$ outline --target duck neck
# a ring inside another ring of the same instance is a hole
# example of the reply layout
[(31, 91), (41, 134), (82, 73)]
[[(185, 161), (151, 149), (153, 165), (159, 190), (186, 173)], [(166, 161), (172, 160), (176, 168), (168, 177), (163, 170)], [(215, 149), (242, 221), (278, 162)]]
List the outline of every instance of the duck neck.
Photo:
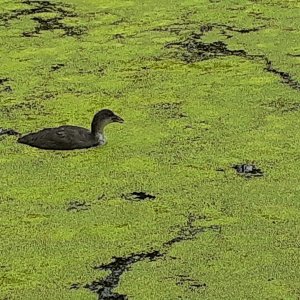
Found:
[(101, 145), (105, 143), (106, 141), (104, 134), (104, 128), (106, 124), (104, 123), (106, 122), (95, 122), (93, 121), (92, 123), (91, 132), (94, 137)]

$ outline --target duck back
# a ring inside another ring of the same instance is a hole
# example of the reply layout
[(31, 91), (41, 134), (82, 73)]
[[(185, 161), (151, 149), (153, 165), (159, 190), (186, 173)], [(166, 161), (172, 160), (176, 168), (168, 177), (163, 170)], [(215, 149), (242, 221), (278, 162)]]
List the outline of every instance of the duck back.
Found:
[(91, 133), (90, 131), (84, 128), (70, 125), (67, 125), (54, 128), (46, 128), (37, 132), (28, 134), (23, 136), (18, 139), (18, 142), (42, 149), (57, 150), (68, 150), (88, 148), (97, 146), (99, 143)]

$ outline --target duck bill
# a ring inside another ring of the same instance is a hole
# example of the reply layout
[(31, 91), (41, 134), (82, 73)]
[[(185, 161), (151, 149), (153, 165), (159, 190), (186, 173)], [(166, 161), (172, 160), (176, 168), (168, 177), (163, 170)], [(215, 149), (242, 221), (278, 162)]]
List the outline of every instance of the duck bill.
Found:
[(124, 123), (124, 120), (120, 117), (116, 115), (113, 117), (113, 121), (115, 122)]

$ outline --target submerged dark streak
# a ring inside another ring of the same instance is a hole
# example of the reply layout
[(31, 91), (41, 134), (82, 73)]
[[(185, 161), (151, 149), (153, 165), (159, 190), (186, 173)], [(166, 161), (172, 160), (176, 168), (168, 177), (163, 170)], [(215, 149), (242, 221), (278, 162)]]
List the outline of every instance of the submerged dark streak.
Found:
[(101, 270), (109, 270), (110, 274), (103, 279), (94, 281), (90, 284), (86, 284), (84, 287), (98, 294), (98, 299), (100, 300), (117, 299), (124, 300), (129, 298), (125, 295), (123, 295), (113, 292), (113, 291), (118, 285), (122, 274), (130, 269), (131, 265), (141, 261), (147, 260), (153, 261), (165, 255), (157, 250), (153, 251), (148, 253), (140, 253), (132, 254), (126, 257), (113, 257), (114, 260), (110, 263), (101, 265), (94, 268)]
[(131, 192), (133, 193), (126, 194), (122, 194), (122, 198), (126, 199), (124, 200), (135, 201), (152, 200), (153, 200), (157, 197), (156, 196), (149, 194), (148, 194), (144, 192)]
[(264, 62), (265, 66), (264, 70), (270, 73), (272, 73), (280, 77), (282, 83), (287, 85), (296, 90), (300, 91), (300, 83), (295, 79), (289, 73), (285, 72), (273, 67), (273, 63), (264, 55), (256, 55), (247, 53), (244, 49), (234, 50), (229, 49), (226, 43), (222, 41), (217, 41), (210, 43), (206, 43), (201, 40), (205, 33), (211, 31), (215, 27), (225, 27), (227, 30), (234, 31), (241, 33), (246, 33), (259, 30), (259, 28), (246, 29), (246, 28), (239, 29), (231, 26), (215, 24), (208, 24), (200, 26), (199, 32), (194, 32), (189, 35), (185, 40), (168, 43), (164, 46), (167, 48), (175, 48), (185, 50), (182, 54), (181, 59), (187, 63), (193, 63), (198, 61), (202, 61), (217, 58), (223, 56), (233, 56), (242, 57), (249, 60), (259, 60)]
[(177, 236), (162, 244), (162, 250), (153, 250), (149, 252), (141, 253), (133, 253), (125, 257), (114, 257), (112, 262), (95, 267), (95, 269), (111, 271), (105, 278), (93, 281), (92, 283), (84, 285), (84, 287), (98, 294), (98, 300), (109, 300), (113, 299), (124, 300), (128, 299), (127, 295), (115, 293), (113, 290), (118, 286), (122, 275), (127, 271), (129, 271), (132, 265), (145, 260), (154, 261), (158, 259), (163, 258), (174, 244), (188, 240), (192, 240), (196, 238), (197, 235), (208, 230), (212, 230), (218, 232), (222, 231), (220, 225), (202, 226), (195, 226), (194, 223), (199, 217), (189, 214), (185, 225), (179, 228), (179, 231)]
[(20, 136), (22, 135), (18, 132), (12, 129), (8, 129), (0, 128), (0, 136), (3, 135), (9, 135)]
[[(36, 23), (34, 30), (27, 32), (23, 32), (21, 36), (28, 37), (32, 37), (39, 34), (44, 31), (62, 30), (66, 36), (79, 36), (85, 33), (86, 28), (77, 26), (68, 25), (63, 23), (64, 18), (68, 17), (70, 18), (78, 16), (75, 12), (70, 9), (71, 6), (64, 3), (58, 2), (43, 1), (23, 0), (22, 3), (30, 6), (29, 8), (17, 9), (4, 14), (0, 14), (0, 19), (4, 26), (8, 26), (10, 21), (14, 20), (19, 19), (24, 16), (30, 16), (32, 20)], [(56, 16), (49, 18), (43, 18), (37, 15), (43, 13), (55, 13)]]

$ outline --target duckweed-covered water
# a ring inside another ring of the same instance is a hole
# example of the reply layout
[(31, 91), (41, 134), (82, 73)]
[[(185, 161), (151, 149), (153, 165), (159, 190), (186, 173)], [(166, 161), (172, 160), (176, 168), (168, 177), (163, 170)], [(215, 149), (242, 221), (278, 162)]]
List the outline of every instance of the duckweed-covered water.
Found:
[[(300, 171), (300, 88), (299, 1), (230, 1), (128, 1), (64, 0), (60, 1), (4, 0), (0, 4), (0, 127), (26, 133), (43, 128), (69, 124), (88, 127), (95, 112), (102, 108), (109, 108), (126, 120), (123, 125), (109, 125), (106, 130), (108, 144), (101, 148), (66, 152), (40, 150), (16, 143), (16, 136), (0, 135), (0, 299), (50, 300), (129, 299), (143, 300), (204, 299), (300, 299), (300, 253), (300, 193), (299, 189)], [(232, 166), (253, 165), (263, 171), (262, 176), (240, 176)]]

